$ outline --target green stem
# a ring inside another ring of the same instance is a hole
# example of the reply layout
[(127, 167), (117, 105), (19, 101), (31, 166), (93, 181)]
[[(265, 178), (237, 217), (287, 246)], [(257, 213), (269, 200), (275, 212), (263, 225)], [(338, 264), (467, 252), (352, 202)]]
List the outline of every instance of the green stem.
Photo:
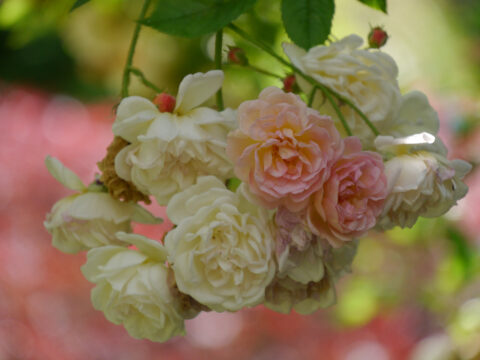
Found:
[[(348, 99), (339, 94), (335, 90), (330, 89), (313, 78), (307, 75), (294, 65), (290, 63), (276, 53), (266, 44), (261, 41), (254, 38), (233, 24), (229, 24), (229, 28), (237, 34), (246, 40), (260, 48), (283, 64), (287, 66), (302, 77), (311, 84), (311, 85), (320, 89), (326, 94), (327, 98), (332, 95), (336, 97), (337, 99), (351, 107), (362, 119), (377, 137), (380, 133), (365, 114), (354, 104)], [(328, 96), (325, 92), (326, 89), (328, 92)], [(335, 102), (335, 106), (338, 108), (338, 106)], [(344, 117), (342, 121), (345, 121)], [(340, 118), (341, 122), (342, 118)]]
[(130, 73), (134, 74), (135, 75), (141, 80), (144, 85), (152, 89), (153, 90), (158, 94), (163, 92), (163, 90), (158, 87), (147, 79), (141, 70), (138, 69), (133, 67), (130, 67), (129, 69)]
[[(374, 134), (376, 136), (380, 135), (379, 131), (378, 130), (363, 112), (354, 104), (349, 100), (339, 95), (334, 93), (335, 96), (341, 101), (345, 103), (351, 107), (362, 119), (371, 130)], [(331, 91), (333, 94), (332, 90), (328, 90)]]
[(254, 38), (249, 35), (232, 23), (228, 25), (229, 28), (236, 33), (241, 37), (263, 50), (283, 64), (289, 67), (290, 67), (294, 66), (270, 49), (269, 45), (266, 44), (261, 41)]
[(319, 88), (325, 95), (331, 104), (340, 120), (348, 136), (352, 136), (353, 135), (351, 130), (342, 113), (339, 107), (328, 88), (322, 85)]
[(151, 0), (145, 0), (141, 11), (139, 19), (136, 24), (132, 37), (129, 50), (127, 55), (127, 59), (123, 74), (122, 89), (121, 94), (122, 98), (127, 97), (128, 95), (128, 90), (130, 82), (130, 75), (132, 62), (140, 31), (142, 25), (140, 21), (144, 20), (146, 13), (151, 2)]
[(245, 67), (252, 70), (264, 75), (272, 77), (279, 79), (283, 79), (284, 76), (280, 76), (267, 70), (260, 68), (254, 65), (248, 64), (249, 65), (245, 65)]
[(316, 87), (318, 86), (313, 86), (311, 92), (309, 96), (308, 107), (312, 107), (315, 95), (316, 92), (318, 88)]
[[(222, 68), (222, 49), (223, 33), (223, 29), (221, 29), (216, 33), (215, 44), (215, 64), (217, 69), (221, 70)], [(220, 111), (224, 110), (224, 104), (223, 99), (222, 88), (220, 88), (217, 93), (216, 95), (216, 99), (218, 111)]]

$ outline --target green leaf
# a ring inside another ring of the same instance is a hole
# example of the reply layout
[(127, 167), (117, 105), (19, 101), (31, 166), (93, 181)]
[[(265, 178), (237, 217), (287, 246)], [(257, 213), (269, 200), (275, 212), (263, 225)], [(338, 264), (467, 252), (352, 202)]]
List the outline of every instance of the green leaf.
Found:
[(364, 4), (371, 7), (382, 11), (385, 13), (387, 13), (387, 5), (386, 1), (388, 0), (357, 0)]
[(473, 269), (474, 261), (474, 251), (472, 251), (471, 247), (468, 240), (460, 230), (452, 226), (447, 228), (446, 234), (447, 238), (450, 242), (454, 250), (456, 256), (462, 266), (464, 273), (464, 277), (467, 279), (471, 277)]
[(324, 43), (327, 39), (331, 30), (332, 21), (335, 9), (334, 0), (282, 0), (282, 18), (287, 33), (292, 41), (303, 48), (308, 49), (316, 45)]
[(76, 0), (74, 4), (70, 10), (71, 11), (73, 11), (79, 7), (89, 2), (91, 0)]
[(143, 24), (151, 27), (157, 30), (171, 35), (187, 37), (197, 37), (206, 34), (215, 32), (224, 27), (234, 20), (253, 6), (256, 0), (159, 0), (153, 12), (150, 17), (142, 22)]

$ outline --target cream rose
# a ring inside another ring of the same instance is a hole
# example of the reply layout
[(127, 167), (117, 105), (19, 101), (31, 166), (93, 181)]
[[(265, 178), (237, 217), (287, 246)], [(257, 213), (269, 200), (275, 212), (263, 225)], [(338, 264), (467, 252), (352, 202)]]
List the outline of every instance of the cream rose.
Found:
[(385, 163), (385, 170), (389, 191), (382, 213), (377, 224), (381, 229), (388, 229), (397, 225), (401, 227), (413, 227), (419, 216), (428, 217), (437, 217), (445, 213), (460, 199), (466, 195), (468, 188), (462, 181), (464, 177), (471, 169), (471, 165), (463, 160), (447, 160), (446, 155), (446, 150), (440, 140), (427, 133), (413, 135), (403, 138), (396, 139), (384, 136), (378, 137), (375, 142), (378, 149), (387, 152), (406, 152), (405, 154), (394, 156)]
[(74, 253), (109, 244), (118, 244), (119, 240), (114, 236), (117, 231), (131, 232), (131, 221), (146, 223), (157, 223), (162, 220), (156, 218), (139, 205), (132, 203), (127, 203), (116, 200), (107, 193), (86, 187), (78, 177), (72, 171), (65, 167), (55, 158), (47, 157), (46, 162), (47, 167), (51, 174), (65, 186), (70, 189), (78, 191), (79, 193), (66, 197), (57, 202), (47, 216), (44, 225), (52, 236), (52, 243), (54, 247), (65, 253)]
[(418, 91), (413, 91), (401, 96), (400, 105), (397, 112), (392, 114), (393, 118), (392, 120), (381, 124), (381, 125), (378, 129), (382, 134), (389, 135), (396, 137), (400, 137), (425, 132), (435, 135), (438, 133), (439, 127), (439, 120), (437, 112), (432, 108), (426, 95)]
[(177, 285), (180, 290), (215, 311), (236, 311), (244, 307), (257, 305), (263, 301), (266, 288), (275, 274), (274, 244), (271, 219), (268, 212), (247, 200), (249, 196), (242, 184), (236, 193), (229, 191), (219, 179), (209, 176), (199, 178), (197, 183), (174, 196), (167, 207), (168, 217), (178, 226), (168, 233), (165, 242), (175, 275)]
[(206, 107), (198, 107), (221, 87), (223, 80), (223, 72), (216, 70), (204, 74), (200, 73), (186, 76), (180, 84), (174, 113), (161, 112), (148, 100), (136, 97), (124, 99), (119, 107), (116, 120), (113, 126), (114, 133), (132, 143), (120, 151), (115, 160), (115, 170), (120, 177), (131, 182), (143, 193), (154, 196), (160, 205), (166, 205), (174, 194), (194, 184), (198, 177), (204, 175), (214, 175), (223, 180), (233, 176), (232, 165), (225, 152), (227, 133), (235, 127), (236, 120), (234, 112), (228, 108), (222, 113)]
[(98, 285), (92, 291), (91, 297), (94, 308), (104, 312), (106, 318), (117, 325), (122, 324), (131, 336), (138, 339), (146, 338), (152, 341), (163, 342), (177, 335), (184, 335), (184, 320), (180, 312), (181, 305), (178, 298), (173, 297), (168, 280), (168, 270), (165, 265), (167, 254), (164, 248), (160, 243), (136, 234), (117, 233), (117, 237), (126, 244), (133, 244), (138, 250), (129, 249), (123, 246), (110, 245), (90, 250), (87, 255), (87, 263), (81, 268), (86, 279)]
[[(283, 44), (284, 51), (295, 66), (311, 77), (353, 102), (377, 127), (381, 127), (386, 122), (392, 121), (392, 116), (397, 110), (400, 100), (400, 92), (397, 80), (398, 70), (396, 63), (390, 56), (380, 51), (361, 49), (363, 41), (358, 35), (351, 35), (327, 46), (321, 45), (312, 48), (306, 51), (293, 44)], [(344, 103), (340, 108), (353, 133), (364, 140), (373, 140), (373, 134), (356, 112)], [(318, 92), (314, 104), (315, 109), (321, 107), (320, 111), (329, 115), (338, 122), (338, 116), (328, 101), (323, 101), (322, 94)], [(311, 90), (311, 85), (302, 78), (297, 76), (298, 83), (302, 90), (308, 94)]]

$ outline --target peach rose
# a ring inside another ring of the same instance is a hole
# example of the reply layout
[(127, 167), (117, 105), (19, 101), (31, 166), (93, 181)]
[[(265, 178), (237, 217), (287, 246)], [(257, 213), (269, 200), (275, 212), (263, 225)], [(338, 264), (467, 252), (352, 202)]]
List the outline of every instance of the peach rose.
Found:
[(387, 192), (387, 181), (381, 156), (377, 153), (366, 151), (361, 151), (361, 144), (359, 139), (355, 137), (349, 137), (344, 140), (345, 146), (345, 151), (342, 157), (332, 168), (331, 175), (322, 188), (313, 195), (312, 200), (307, 212), (307, 222), (312, 232), (326, 239), (335, 247), (341, 246), (344, 241), (348, 241), (360, 236), (370, 229), (375, 226), (378, 217), (382, 211)]
[(321, 116), (315, 110), (311, 109), (295, 94), (285, 93), (276, 87), (268, 87), (261, 92), (258, 100), (253, 100), (242, 103), (238, 109), (239, 128), (229, 134), (227, 142), (227, 155), (235, 164), (235, 174), (243, 181), (249, 184), (250, 191), (258, 196), (262, 205), (268, 208), (275, 208), (281, 205), (293, 212), (298, 212), (307, 206), (310, 195), (322, 187), (329, 174), (329, 170), (333, 163), (341, 156), (343, 145), (340, 135), (329, 117)]

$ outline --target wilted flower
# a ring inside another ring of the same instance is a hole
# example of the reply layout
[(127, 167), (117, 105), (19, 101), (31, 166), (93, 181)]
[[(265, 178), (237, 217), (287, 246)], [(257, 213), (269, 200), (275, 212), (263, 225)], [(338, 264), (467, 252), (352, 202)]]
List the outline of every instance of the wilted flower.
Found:
[(322, 308), (325, 308), (334, 304), (336, 300), (336, 295), (334, 283), (325, 270), (325, 275), (319, 282), (310, 282), (305, 284), (292, 280), (291, 278), (277, 279), (269, 285), (266, 291), (264, 306), (281, 313), (289, 313), (292, 309), (301, 314), (310, 314)]
[(350, 272), (350, 268), (356, 252), (357, 242), (352, 241), (339, 248), (334, 248), (326, 246), (321, 257), (316, 256), (316, 261), (323, 269), (322, 277), (318, 280), (305, 283), (293, 280), (291, 277), (279, 277), (278, 275), (266, 289), (264, 305), (273, 310), (283, 313), (289, 313), (292, 309), (301, 314), (309, 314), (323, 308), (333, 305), (336, 299), (335, 284), (336, 279), (346, 273)]
[(126, 245), (133, 244), (138, 250), (129, 249), (123, 246), (105, 246), (90, 250), (87, 255), (87, 263), (81, 268), (86, 279), (98, 285), (92, 291), (92, 301), (94, 308), (104, 312), (106, 318), (117, 325), (122, 324), (131, 336), (135, 338), (163, 342), (174, 336), (184, 334), (184, 320), (180, 313), (181, 305), (178, 298), (173, 297), (168, 280), (168, 270), (165, 265), (167, 254), (164, 248), (160, 243), (136, 234), (117, 233), (117, 237)]
[(177, 285), (180, 291), (191, 296), (200, 303), (216, 311), (235, 311), (247, 306), (253, 306), (263, 302), (265, 290), (275, 274), (274, 243), (271, 220), (266, 211), (248, 201), (244, 186), (240, 186), (235, 193), (227, 189), (219, 179), (209, 176), (199, 178), (196, 184), (175, 195), (171, 200), (167, 208), (168, 217), (178, 226), (168, 233), (165, 240)]
[(340, 156), (342, 149), (341, 137), (330, 118), (319, 115), (316, 111), (309, 109), (299, 96), (291, 93), (285, 93), (276, 87), (268, 87), (261, 92), (258, 100), (247, 101), (241, 104), (238, 110), (239, 128), (228, 135), (227, 153), (231, 160), (235, 162), (235, 174), (243, 181), (249, 184), (250, 191), (259, 197), (265, 207), (272, 208), (283, 206), (292, 211), (300, 211), (307, 205), (309, 196), (321, 187), (328, 176), (331, 164)]
[(277, 277), (282, 278), (289, 277), (293, 280), (305, 284), (312, 282), (320, 281), (324, 275), (324, 265), (322, 260), (323, 250), (320, 240), (314, 235), (308, 229), (303, 222), (303, 215), (296, 213), (292, 213), (282, 207), (278, 209), (275, 217), (276, 231), (276, 254), (278, 266), (278, 272)]

